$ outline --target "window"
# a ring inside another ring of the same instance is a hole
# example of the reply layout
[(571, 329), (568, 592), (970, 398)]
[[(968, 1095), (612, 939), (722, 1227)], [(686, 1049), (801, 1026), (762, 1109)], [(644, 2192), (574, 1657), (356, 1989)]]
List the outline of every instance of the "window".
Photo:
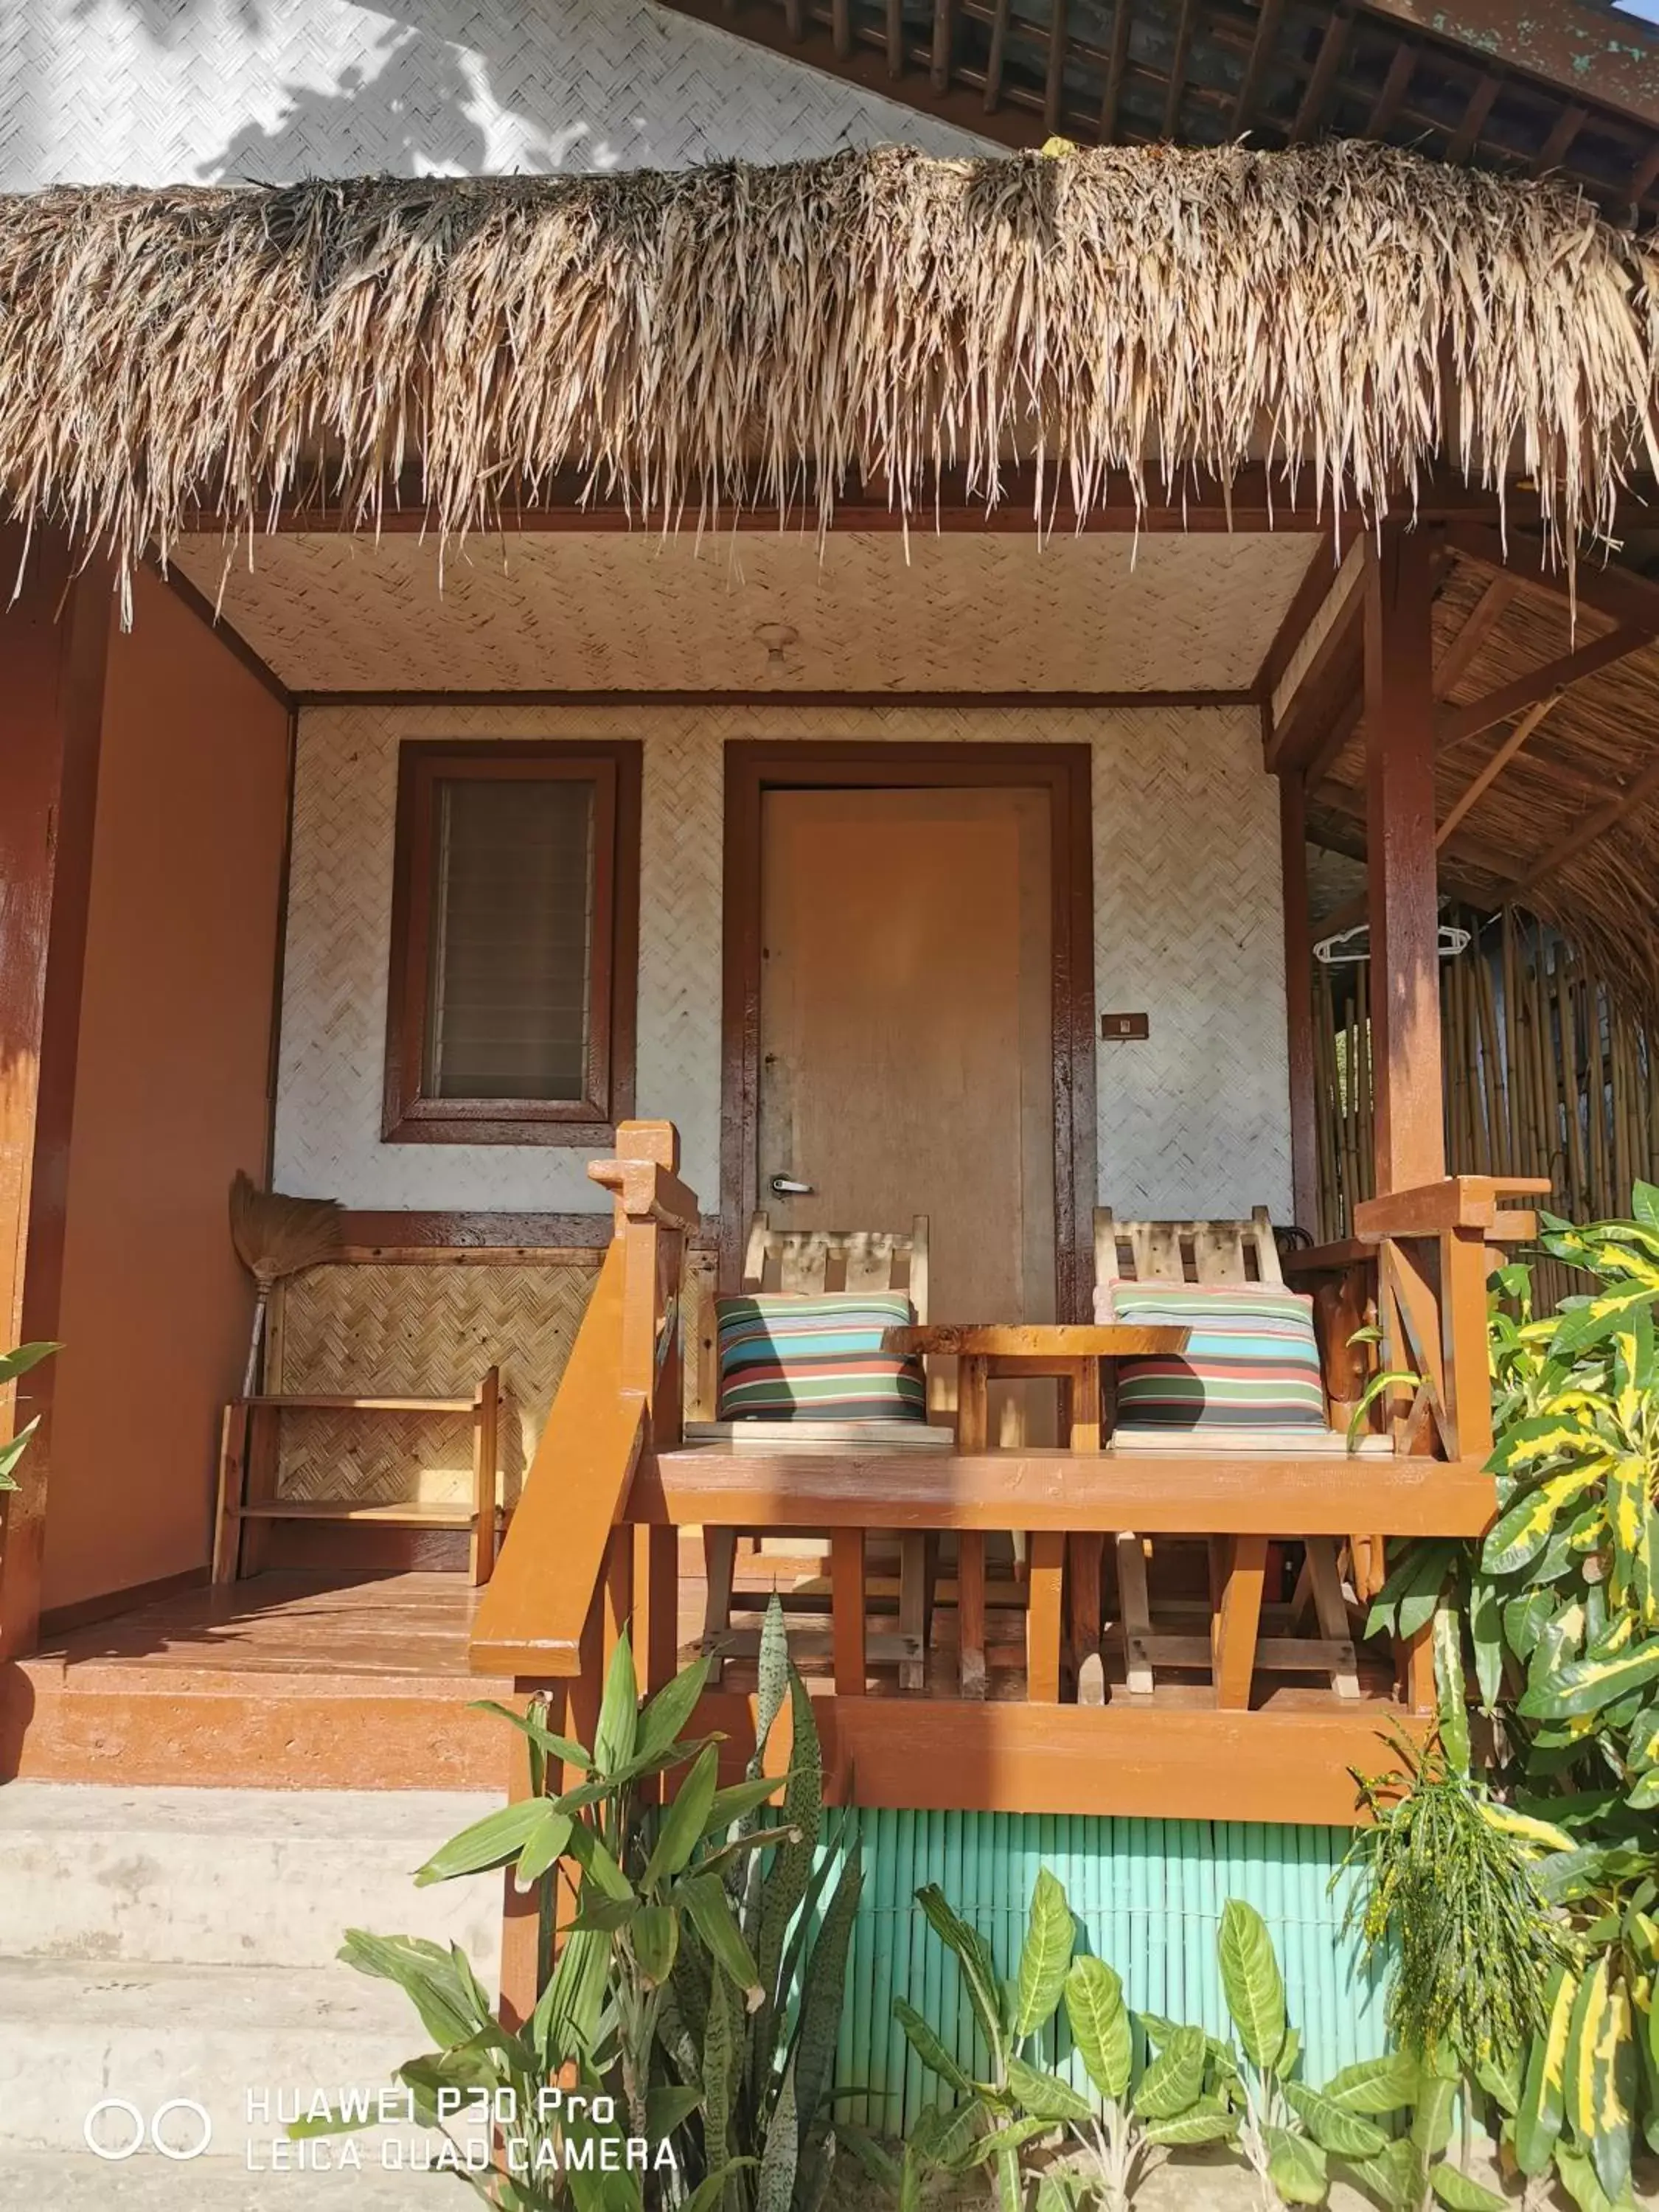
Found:
[(638, 744), (405, 743), (400, 753), (383, 1138), (399, 1142), (605, 1144), (631, 1110), (637, 928), (640, 754)]

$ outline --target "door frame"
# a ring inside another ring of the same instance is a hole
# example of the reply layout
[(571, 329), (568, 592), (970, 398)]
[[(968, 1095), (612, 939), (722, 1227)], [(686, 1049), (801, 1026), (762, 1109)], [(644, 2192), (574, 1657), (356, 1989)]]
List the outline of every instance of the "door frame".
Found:
[(768, 790), (941, 787), (1042, 788), (1048, 794), (1051, 827), (1051, 1024), (1056, 1313), (1061, 1320), (1090, 1318), (1093, 1283), (1093, 1227), (1097, 1168), (1091, 754), (1088, 744), (732, 739), (725, 747), (720, 1263), (722, 1286), (735, 1286), (748, 1223), (760, 1202), (757, 1158), (760, 1063), (762, 801)]

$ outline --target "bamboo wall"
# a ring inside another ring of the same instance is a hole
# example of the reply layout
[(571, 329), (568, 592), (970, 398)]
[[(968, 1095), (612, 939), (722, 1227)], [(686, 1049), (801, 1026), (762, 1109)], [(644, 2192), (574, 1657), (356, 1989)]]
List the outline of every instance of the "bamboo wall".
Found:
[[(1085, 1816), (881, 1811), (857, 1814), (864, 1844), (865, 1881), (849, 1956), (836, 2079), (870, 2092), (850, 2112), (884, 2134), (909, 2129), (923, 2105), (950, 2102), (949, 2092), (921, 2067), (891, 2016), (892, 1998), (907, 1997), (970, 2073), (982, 2063), (956, 1966), (912, 1901), (918, 1887), (937, 1881), (955, 1907), (989, 1940), (1000, 1972), (1015, 1972), (1038, 1866), (1047, 1866), (1061, 1881), (1085, 1933), (1079, 1942), (1120, 1971), (1131, 2006), (1227, 2032), (1215, 1953), (1219, 1916), (1228, 1897), (1247, 1899), (1267, 1921), (1284, 1973), (1290, 2016), (1304, 2033), (1305, 2078), (1315, 2081), (1385, 2048), (1382, 1983), (1364, 1968), (1358, 1936), (1341, 1932), (1351, 1877), (1336, 1875), (1351, 1836), (1346, 1829)], [(1084, 2081), (1076, 2060), (1052, 2046), (1046, 2055)], [(832, 1838), (853, 1816), (831, 1814)]]
[[(1468, 950), (1440, 964), (1448, 1163), (1451, 1172), (1549, 1176), (1552, 1210), (1580, 1221), (1629, 1213), (1633, 1179), (1659, 1180), (1659, 1091), (1647, 1028), (1582, 954), (1530, 918), (1508, 909), (1496, 919), (1455, 914), (1448, 918), (1472, 933)], [(1319, 1241), (1346, 1237), (1353, 1202), (1373, 1191), (1373, 1119), (1369, 1012), (1370, 969), (1364, 964), (1334, 969), (1315, 963), (1313, 981), (1319, 1163)], [(1537, 1272), (1541, 1303), (1552, 1303), (1567, 1285), (1566, 1272), (1543, 1262)]]

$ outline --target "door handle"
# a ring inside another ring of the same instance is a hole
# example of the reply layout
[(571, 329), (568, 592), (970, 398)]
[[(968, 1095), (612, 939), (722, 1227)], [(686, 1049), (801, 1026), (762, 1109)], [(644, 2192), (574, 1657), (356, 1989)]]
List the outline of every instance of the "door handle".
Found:
[(782, 1197), (815, 1194), (813, 1186), (805, 1182), (781, 1174), (771, 1176), (769, 1188), (776, 1195)]

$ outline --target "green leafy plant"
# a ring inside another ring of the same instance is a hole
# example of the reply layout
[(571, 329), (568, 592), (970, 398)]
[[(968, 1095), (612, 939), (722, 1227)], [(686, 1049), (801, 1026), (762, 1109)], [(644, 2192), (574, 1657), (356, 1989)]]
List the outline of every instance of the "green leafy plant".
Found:
[[(27, 1344), (0, 1355), (0, 1390), (22, 1376), (63, 1346), (56, 1342), (41, 1341)], [(0, 1491), (15, 1491), (17, 1486), (13, 1474), (40, 1422), (38, 1414), (6, 1443), (0, 1444)]]
[[(1060, 1882), (1045, 1868), (1036, 1876), (1022, 1953), (1013, 1978), (1001, 1981), (986, 1938), (957, 1915), (936, 1885), (917, 1891), (916, 1899), (930, 1925), (957, 1959), (985, 2055), (981, 2073), (969, 2072), (905, 2000), (895, 2000), (894, 2014), (919, 2058), (960, 2100), (953, 2111), (932, 2110), (913, 2133), (905, 2154), (908, 2194), (921, 2166), (957, 2175), (989, 2166), (1004, 2212), (1018, 2212), (1029, 2188), (1028, 2148), (1062, 2130), (1079, 2154), (1079, 2166), (1047, 2165), (1037, 2176), (1039, 2208), (1050, 2212), (1096, 2202), (1108, 2212), (1123, 2212), (1139, 2181), (1173, 2147), (1231, 2139), (1237, 2124), (1220, 2082), (1231, 2055), (1198, 2028), (1161, 2023), (1163, 2048), (1146, 2063), (1145, 2034), (1138, 2034), (1115, 1972), (1093, 1955), (1075, 1955), (1076, 1924)], [(1072, 2038), (1094, 2094), (1090, 2095), (1039, 2059), (1062, 2003)]]
[(1239, 2145), (1257, 2180), (1264, 2205), (1318, 2205), (1327, 2198), (1333, 2156), (1348, 2166), (1358, 2179), (1391, 2207), (1403, 2207), (1409, 2200), (1399, 2195), (1395, 2146), (1379, 2120), (1411, 2105), (1419, 2093), (1419, 2069), (1403, 2057), (1386, 2057), (1346, 2068), (1318, 2090), (1294, 2078), (1300, 2055), (1300, 2033), (1289, 2023), (1283, 1983), (1270, 1933), (1255, 1908), (1236, 1898), (1224, 1905), (1217, 1942), (1222, 1988), (1244, 2061), (1224, 2084), (1239, 2118)]
[[(453, 1837), (416, 1874), (421, 1885), (513, 1866), (520, 1887), (536, 1890), (546, 1926), (560, 1869), (576, 1884), (575, 1909), (532, 2019), (517, 2033), (501, 2028), (463, 1954), (411, 1939), (349, 1932), (342, 1959), (404, 1987), (439, 2047), (398, 2069), (422, 2122), (441, 2126), (462, 2089), (504, 2092), (501, 2166), (464, 2177), (498, 2212), (619, 2211), (685, 2198), (692, 2212), (815, 2212), (835, 2149), (830, 2082), (850, 1933), (861, 1880), (857, 1844), (839, 1859), (817, 1853), (822, 1816), (821, 1755), (809, 1698), (788, 1658), (781, 1610), (774, 1598), (763, 1636), (757, 1747), (743, 1782), (718, 1785), (718, 1737), (686, 1738), (710, 1663), (700, 1658), (641, 1705), (627, 1634), (618, 1638), (590, 1747), (550, 1729), (541, 1701), (523, 1714), (486, 1703), (527, 1739), (532, 1790)], [(674, 2180), (582, 2163), (584, 2143), (606, 2130), (672, 2146)], [(792, 1765), (784, 1778), (763, 1772), (767, 1746), (787, 1700), (792, 1708)], [(658, 1778), (680, 1770), (679, 1785), (666, 1807), (656, 1804)], [(610, 2094), (621, 2108), (621, 2130), (591, 2109)], [(550, 2079), (571, 2077), (577, 2102), (548, 2094)], [(817, 1912), (831, 1873), (838, 1875), (820, 1927)], [(566, 1790), (550, 1786), (556, 1770), (582, 1778)]]

